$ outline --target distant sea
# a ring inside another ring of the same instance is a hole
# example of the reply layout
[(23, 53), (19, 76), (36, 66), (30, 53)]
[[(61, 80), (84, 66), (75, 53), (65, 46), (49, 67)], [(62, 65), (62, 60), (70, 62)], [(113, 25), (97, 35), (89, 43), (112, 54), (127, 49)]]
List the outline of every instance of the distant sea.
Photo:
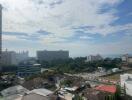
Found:
[[(105, 54), (100, 56), (104, 57), (102, 58), (108, 58), (106, 57), (113, 58), (119, 58), (123, 55), (125, 54)], [(131, 55), (132, 55), (132, 54), (128, 54)]]
[[(116, 58), (121, 58), (122, 55), (125, 55), (123, 54), (99, 54), (104, 58), (113, 58), (111, 59)], [(87, 57), (85, 56), (75, 56), (77, 57), (73, 57), (71, 58), (82, 57)], [(129, 52), (129, 56), (130, 55), (132, 56), (132, 52), (131, 54)], [(97, 55), (95, 54), (88, 54), (91, 55)], [(127, 54), (127, 53), (126, 52), (126, 54)], [(88, 55), (87, 54), (87, 56), (88, 56)]]
[(108, 58), (106, 57), (113, 58), (120, 58), (122, 54), (105, 54), (107, 55), (102, 55), (103, 58)]

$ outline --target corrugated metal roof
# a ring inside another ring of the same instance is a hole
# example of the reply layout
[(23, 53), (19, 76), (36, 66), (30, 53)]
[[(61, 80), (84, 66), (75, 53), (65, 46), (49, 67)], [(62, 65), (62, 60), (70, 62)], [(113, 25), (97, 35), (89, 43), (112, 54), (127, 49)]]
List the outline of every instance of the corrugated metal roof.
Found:
[(23, 100), (50, 100), (47, 96), (43, 96), (35, 93), (31, 93), (27, 95), (24, 95), (22, 99)]
[(1, 92), (2, 95), (4, 96), (8, 96), (18, 94), (23, 94), (27, 92), (28, 92), (30, 91), (20, 85), (18, 85), (16, 86), (10, 87), (2, 91)]
[[(6, 96), (4, 100), (21, 100), (23, 96), (23, 95), (15, 94), (16, 95), (12, 95), (7, 97)], [(0, 100), (1, 100), (1, 99), (0, 98)]]
[(116, 86), (112, 85), (101, 85), (97, 87), (94, 89), (101, 91), (113, 93), (117, 92), (116, 91)]
[(35, 89), (29, 92), (28, 93), (28, 94), (33, 93), (40, 94), (38, 95), (46, 96), (52, 94), (53, 94), (53, 92), (49, 90), (43, 88), (41, 89)]

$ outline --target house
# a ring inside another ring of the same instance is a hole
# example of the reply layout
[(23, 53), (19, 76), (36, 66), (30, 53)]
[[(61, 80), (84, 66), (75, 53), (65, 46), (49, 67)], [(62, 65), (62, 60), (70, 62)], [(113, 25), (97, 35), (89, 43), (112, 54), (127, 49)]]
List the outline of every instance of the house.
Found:
[(1, 93), (4, 98), (4, 100), (21, 100), (22, 96), (27, 92), (28, 92), (30, 91), (25, 88), (19, 85), (15, 85), (17, 86), (10, 87), (2, 91), (1, 92)]
[[(22, 98), (21, 100), (63, 100), (65, 100), (58, 97), (59, 96), (54, 95), (52, 91), (42, 88), (38, 89), (35, 89), (26, 93)], [(58, 98), (59, 98), (60, 99), (58, 99)]]
[(95, 89), (100, 91), (112, 93), (112, 94), (116, 93), (116, 86), (112, 85), (100, 85), (95, 88)]
[[(115, 85), (100, 85), (96, 87), (95, 86), (95, 90), (100, 91), (105, 94), (105, 100), (116, 100), (116, 94), (117, 90)], [(101, 100), (103, 100), (102, 98)]]
[(65, 100), (73, 100), (74, 94), (73, 94), (68, 91), (64, 89), (66, 88), (62, 88), (57, 92), (59, 93), (57, 93), (59, 97), (64, 99)]
[(6, 89), (5, 89), (2, 91), (1, 92), (2, 96), (6, 97), (9, 96), (13, 95), (18, 94), (22, 95), (29, 91), (30, 90), (28, 90), (20, 85), (15, 85), (17, 86), (10, 87)]
[(116, 100), (116, 87), (113, 85), (98, 85), (97, 87), (93, 88), (87, 88), (84, 90), (83, 90), (81, 95), (84, 99), (85, 100)]
[(104, 92), (98, 91), (94, 89), (90, 88), (85, 89), (82, 93), (82, 96), (84, 100), (105, 100), (105, 98), (106, 94)]

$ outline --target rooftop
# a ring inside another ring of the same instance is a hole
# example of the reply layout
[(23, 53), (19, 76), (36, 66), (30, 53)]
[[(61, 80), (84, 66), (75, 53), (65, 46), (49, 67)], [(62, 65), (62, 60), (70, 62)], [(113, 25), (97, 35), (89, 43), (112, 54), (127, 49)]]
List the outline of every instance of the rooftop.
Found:
[(23, 100), (50, 100), (47, 96), (43, 96), (35, 93), (31, 93), (27, 95), (24, 95), (22, 99)]
[(112, 85), (100, 85), (98, 86), (94, 89), (105, 92), (114, 93), (116, 92), (116, 86)]
[(63, 89), (71, 91), (75, 91), (79, 88), (75, 86), (73, 87), (66, 87)]
[(53, 92), (49, 90), (42, 88), (44, 89), (35, 89), (29, 92), (28, 93), (28, 94), (33, 93), (39, 94), (39, 95), (43, 96), (47, 96), (51, 94), (53, 94)]
[(10, 87), (2, 91), (1, 92), (2, 95), (5, 96), (9, 96), (17, 94), (23, 94), (29, 91), (30, 90), (28, 90), (25, 88), (19, 85), (15, 85), (17, 86)]
[[(3, 99), (5, 100), (21, 100), (23, 96), (24, 95), (16, 94), (14, 95), (8, 96)], [(1, 100), (1, 99), (0, 98), (0, 100)]]
[(125, 81), (127, 84), (132, 84), (132, 80), (130, 79), (129, 79)]

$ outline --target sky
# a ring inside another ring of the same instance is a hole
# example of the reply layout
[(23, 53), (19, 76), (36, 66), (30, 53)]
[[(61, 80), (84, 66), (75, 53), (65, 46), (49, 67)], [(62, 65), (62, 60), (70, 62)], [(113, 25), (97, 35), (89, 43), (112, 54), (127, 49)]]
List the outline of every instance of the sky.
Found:
[(9, 50), (13, 50), (18, 52), (24, 50), (28, 50), (31, 56), (35, 56), (37, 50), (69, 50), (71, 57), (81, 56), (85, 56), (91, 54), (121, 54), (132, 53), (132, 0), (0, 0), (0, 4), (2, 4), (3, 8), (3, 50), (7, 49)]

